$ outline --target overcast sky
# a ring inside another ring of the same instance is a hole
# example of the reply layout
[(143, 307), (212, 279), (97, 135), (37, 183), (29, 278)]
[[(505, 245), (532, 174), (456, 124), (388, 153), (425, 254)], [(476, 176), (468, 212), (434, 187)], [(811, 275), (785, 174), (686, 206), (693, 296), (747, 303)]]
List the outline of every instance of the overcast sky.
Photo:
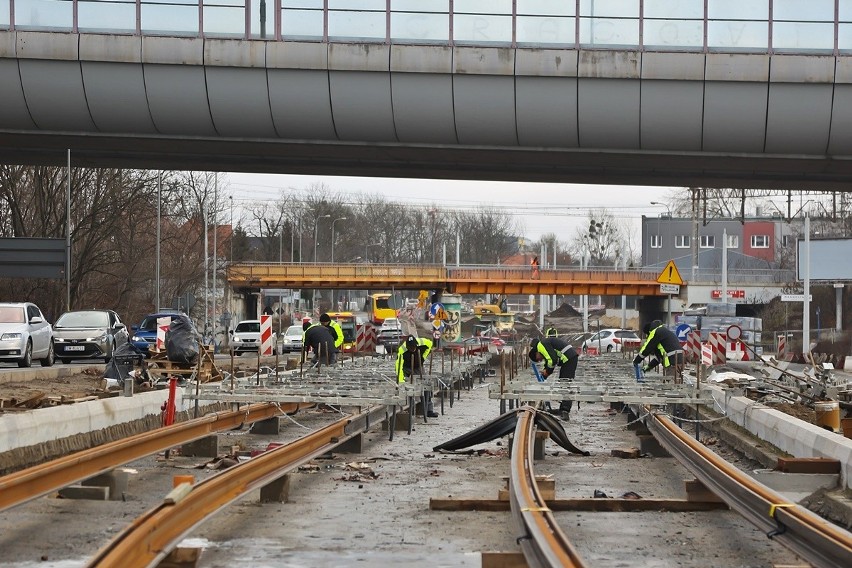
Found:
[(587, 228), (589, 211), (604, 208), (617, 218), (627, 220), (638, 239), (640, 235), (640, 220), (642, 215), (656, 216), (667, 211), (665, 207), (650, 204), (651, 201), (670, 202), (671, 196), (687, 191), (682, 187), (650, 187), (471, 181), (291, 175), (229, 173), (228, 177), (229, 191), (238, 207), (252, 202), (277, 200), (283, 189), (303, 190), (314, 184), (325, 184), (333, 191), (344, 195), (375, 194), (386, 196), (389, 201), (425, 206), (435, 205), (455, 209), (467, 209), (482, 205), (498, 207), (515, 216), (522, 227), (522, 236), (535, 241), (544, 234), (555, 233), (560, 241), (566, 242), (572, 240), (578, 228)]

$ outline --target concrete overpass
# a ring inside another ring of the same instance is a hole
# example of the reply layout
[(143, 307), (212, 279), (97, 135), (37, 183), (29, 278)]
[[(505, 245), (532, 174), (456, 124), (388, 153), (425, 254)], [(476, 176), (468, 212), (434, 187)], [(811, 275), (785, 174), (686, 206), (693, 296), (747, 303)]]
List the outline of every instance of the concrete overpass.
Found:
[(528, 267), (502, 266), (448, 267), (439, 265), (295, 263), (236, 263), (227, 268), (227, 282), (234, 290), (251, 291), (273, 288), (298, 289), (359, 289), (440, 290), (460, 294), (502, 294), (511, 295), (544, 294), (664, 296), (657, 280), (657, 272), (602, 270), (542, 269), (537, 278), (533, 278)]
[(71, 148), (73, 165), (295, 173), (596, 183), (846, 189), (852, 181), (852, 38), (834, 11), (814, 5), (786, 15), (783, 6), (733, 14), (712, 6), (672, 6), (666, 13), (648, 3), (627, 4), (624, 13), (590, 12), (585, 3), (554, 3), (549, 14), (525, 14), (521, 2), (495, 2), (491, 8), (466, 7), (484, 3), (434, 2), (423, 8), (400, 8), (394, 1), (374, 0), (346, 10), (319, 1), (299, 10), (283, 0), (238, 5), (180, 0), (170, 3), (57, 1), (34, 4), (13, 0), (0, 4), (0, 160), (9, 163), (64, 163), (66, 148)]

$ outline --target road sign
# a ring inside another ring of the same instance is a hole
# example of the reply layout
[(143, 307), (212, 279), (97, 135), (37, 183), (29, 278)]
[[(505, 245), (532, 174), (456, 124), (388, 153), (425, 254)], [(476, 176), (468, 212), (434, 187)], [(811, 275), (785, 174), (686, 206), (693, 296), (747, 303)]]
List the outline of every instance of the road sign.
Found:
[(728, 340), (739, 340), (742, 335), (742, 328), (735, 324), (728, 327), (726, 332)]
[(675, 333), (679, 341), (684, 342), (687, 340), (687, 334), (692, 331), (691, 325), (685, 324), (679, 324), (675, 329)]
[(657, 278), (658, 283), (665, 284), (683, 285), (683, 281), (673, 260), (670, 260)]
[[(788, 302), (804, 302), (804, 294), (781, 294), (781, 301)], [(809, 301), (812, 301), (812, 295), (809, 295)]]
[(680, 293), (680, 286), (675, 284), (660, 284), (660, 292), (664, 294), (674, 294), (676, 295)]

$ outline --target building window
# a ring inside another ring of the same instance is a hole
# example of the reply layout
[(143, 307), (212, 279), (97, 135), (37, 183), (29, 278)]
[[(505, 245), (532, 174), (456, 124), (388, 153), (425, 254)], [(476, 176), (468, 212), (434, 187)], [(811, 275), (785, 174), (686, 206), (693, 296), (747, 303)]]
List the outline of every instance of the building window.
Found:
[(782, 238), (782, 248), (788, 248), (790, 239), (790, 235), (783, 235)]
[(769, 248), (769, 235), (751, 235), (751, 248)]
[(690, 235), (676, 235), (675, 240), (675, 248), (690, 248)]
[(700, 235), (700, 248), (715, 248), (715, 235)]
[(651, 248), (656, 249), (662, 248), (662, 239), (661, 235), (651, 235), (650, 242), (650, 246)]
[(737, 249), (739, 248), (739, 244), (738, 235), (727, 235), (727, 248), (730, 249)]

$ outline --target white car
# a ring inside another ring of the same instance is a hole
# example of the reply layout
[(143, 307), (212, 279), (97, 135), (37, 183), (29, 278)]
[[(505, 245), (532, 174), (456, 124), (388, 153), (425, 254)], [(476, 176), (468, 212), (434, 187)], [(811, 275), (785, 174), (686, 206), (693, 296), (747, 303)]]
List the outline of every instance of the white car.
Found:
[[(260, 320), (245, 320), (239, 322), (232, 333), (231, 342), (231, 346), (235, 354), (239, 355), (246, 352), (258, 352), (261, 343), (260, 334)], [(272, 354), (277, 354), (277, 334), (272, 331)]]
[(31, 367), (33, 359), (39, 359), (41, 366), (53, 366), (55, 357), (54, 352), (53, 329), (40, 310), (34, 303), (0, 303), (0, 361), (16, 362), (19, 367)]
[(628, 348), (638, 348), (641, 344), (641, 339), (634, 330), (612, 328), (610, 329), (602, 329), (587, 339), (582, 344), (582, 350), (585, 351), (590, 348), (597, 349), (599, 353), (606, 352), (621, 352), (625, 346)]
[(282, 353), (293, 352), (301, 352), (303, 345), (303, 337), (304, 333), (302, 325), (293, 325), (288, 327), (282, 338), (281, 349)]

